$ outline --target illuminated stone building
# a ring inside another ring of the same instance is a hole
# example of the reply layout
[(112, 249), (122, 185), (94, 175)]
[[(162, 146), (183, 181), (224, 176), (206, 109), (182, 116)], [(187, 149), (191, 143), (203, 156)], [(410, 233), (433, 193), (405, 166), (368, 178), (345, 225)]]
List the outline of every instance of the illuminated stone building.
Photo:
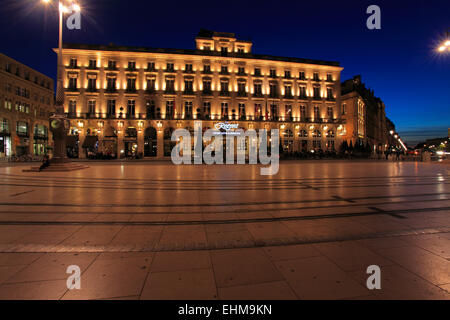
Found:
[(49, 114), (54, 111), (54, 85), (52, 79), (9, 57), (0, 53), (0, 159), (14, 155), (18, 156), (27, 155), (41, 155), (47, 152), (51, 144), (48, 127), (48, 122)]
[(350, 140), (354, 146), (358, 142), (369, 144), (372, 150), (384, 151), (389, 145), (389, 134), (388, 125), (385, 110), (385, 106), (381, 99), (375, 96), (373, 91), (365, 87), (364, 83), (361, 82), (361, 76), (356, 76), (352, 79), (344, 81), (341, 86), (341, 118), (346, 124), (346, 133), (342, 136), (350, 145)]
[(65, 99), (65, 110), (72, 125), (67, 139), (68, 155), (72, 157), (85, 157), (99, 152), (115, 158), (134, 153), (149, 157), (161, 158), (169, 156), (173, 144), (170, 140), (172, 131), (178, 128), (186, 128), (192, 132), (195, 120), (202, 120), (203, 129), (212, 128), (218, 122), (237, 123), (241, 129), (280, 129), (281, 144), (286, 152), (337, 149), (346, 126), (340, 121), (340, 73), (343, 68), (336, 62), (273, 56), (252, 53), (252, 42), (240, 40), (232, 33), (223, 33), (201, 30), (196, 39), (196, 49), (170, 49), (93, 45), (66, 44), (63, 49)]

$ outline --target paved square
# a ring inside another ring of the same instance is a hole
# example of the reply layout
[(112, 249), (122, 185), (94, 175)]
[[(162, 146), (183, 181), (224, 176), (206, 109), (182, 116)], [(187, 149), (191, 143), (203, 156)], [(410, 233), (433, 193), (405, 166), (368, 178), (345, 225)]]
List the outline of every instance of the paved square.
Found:
[[(443, 299), (450, 299), (450, 193), (448, 164), (378, 161), (281, 161), (279, 173), (274, 176), (259, 176), (259, 165), (175, 166), (168, 162), (135, 162), (91, 162), (86, 170), (64, 173), (50, 172), (22, 173), (23, 166), (1, 166), (0, 171), (3, 191), (0, 195), (0, 299)], [(366, 286), (368, 265), (378, 265), (381, 269), (381, 290), (369, 290)], [(81, 271), (81, 290), (67, 290), (68, 265), (78, 265)]]

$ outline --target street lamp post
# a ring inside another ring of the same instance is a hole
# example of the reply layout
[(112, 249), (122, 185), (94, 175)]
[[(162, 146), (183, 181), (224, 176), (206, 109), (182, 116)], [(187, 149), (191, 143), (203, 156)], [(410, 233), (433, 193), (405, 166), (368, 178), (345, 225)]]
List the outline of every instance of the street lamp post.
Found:
[[(80, 7), (72, 1), (69, 0), (67, 5), (65, 5), (63, 0), (58, 1), (59, 21), (59, 34), (58, 43), (57, 66), (57, 85), (56, 89), (55, 112), (49, 119), (50, 129), (52, 132), (54, 145), (53, 152), (53, 156), (51, 160), (51, 164), (61, 164), (69, 162), (66, 155), (66, 145), (65, 140), (69, 127), (69, 123), (64, 112), (64, 93), (62, 73), (63, 73), (62, 54), (63, 17), (65, 13), (69, 12), (68, 6), (72, 6), (74, 10), (79, 11)], [(49, 4), (51, 0), (42, 0), (44, 3)]]

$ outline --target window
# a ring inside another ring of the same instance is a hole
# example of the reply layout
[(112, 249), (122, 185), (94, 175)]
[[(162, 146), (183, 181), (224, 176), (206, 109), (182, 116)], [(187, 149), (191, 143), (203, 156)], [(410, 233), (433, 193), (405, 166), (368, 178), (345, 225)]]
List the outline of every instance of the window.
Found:
[(308, 132), (305, 130), (300, 130), (299, 133), (299, 137), (308, 137)]
[(193, 93), (193, 80), (191, 79), (185, 79), (185, 87), (184, 89), (185, 93)]
[(220, 94), (223, 95), (228, 95), (229, 93), (229, 84), (228, 80), (222, 79), (220, 82)]
[(174, 86), (175, 80), (172, 78), (168, 79), (166, 79), (166, 87), (165, 89), (166, 93), (173, 93), (175, 92), (175, 88)]
[(276, 76), (276, 69), (270, 69), (270, 77), (275, 78)]
[(96, 79), (94, 78), (89, 78), (88, 81), (88, 90), (91, 91), (95, 91), (96, 89)]
[(228, 67), (226, 66), (221, 66), (221, 73), (226, 74), (228, 74)]
[(185, 103), (184, 118), (187, 119), (191, 119), (192, 117), (192, 105), (193, 105), (192, 101), (186, 101)]
[(130, 92), (135, 92), (136, 90), (136, 78), (127, 78), (127, 91)]
[(319, 79), (319, 74), (316, 72), (314, 72), (313, 75), (313, 80), (318, 81)]
[(345, 115), (346, 113), (346, 103), (343, 103), (342, 106), (342, 112), (341, 110), (342, 115)]
[(146, 115), (147, 119), (155, 119), (155, 114), (156, 109), (155, 106), (155, 101), (153, 100), (147, 100), (146, 103)]
[(155, 63), (153, 62), (148, 62), (147, 65), (147, 69), (148, 71), (152, 71), (155, 70)]
[(76, 90), (77, 88), (77, 78), (69, 78), (69, 89), (72, 90)]
[(110, 77), (108, 77), (107, 80), (107, 90), (110, 91), (115, 91), (116, 89), (116, 78)]
[(272, 120), (277, 120), (278, 118), (278, 111), (277, 106), (276, 104), (272, 104), (270, 107), (271, 112), (271, 116)]
[(328, 73), (327, 74), (327, 81), (332, 81), (332, 74)]
[(203, 50), (210, 51), (211, 50), (211, 46), (209, 45), (204, 45)]
[(321, 132), (318, 130), (314, 130), (313, 132), (313, 136), (314, 138), (318, 138), (322, 136)]
[(327, 99), (331, 100), (334, 99), (333, 94), (333, 89), (331, 88), (327, 88)]
[(206, 73), (210, 73), (211, 71), (210, 65), (204, 65), (203, 68), (203, 72)]
[(89, 61), (89, 65), (88, 67), (89, 69), (93, 69), (97, 68), (97, 61), (94, 59), (90, 59)]
[(170, 72), (174, 71), (174, 63), (167, 63), (166, 66), (166, 71)]
[(245, 68), (243, 67), (238, 67), (238, 74), (243, 75), (245, 74)]
[(76, 100), (70, 100), (69, 103), (69, 114), (74, 115), (76, 115), (77, 110), (75, 109), (77, 109), (76, 106), (77, 108)]
[(69, 67), (72, 68), (77, 68), (77, 59), (75, 58), (70, 58)]
[(291, 71), (287, 70), (285, 70), (285, 78), (291, 78)]
[(135, 112), (135, 100), (133, 99), (131, 99), (127, 101), (127, 116), (133, 116), (134, 118)]
[(96, 101), (94, 100), (89, 100), (88, 103), (88, 113), (93, 115), (94, 114), (96, 113)]
[(110, 100), (107, 100), (107, 113), (109, 116), (117, 114), (116, 113), (116, 100), (112, 99), (108, 99)]
[(135, 70), (136, 68), (136, 62), (132, 61), (129, 61), (128, 64), (128, 69), (131, 70)]
[(222, 54), (226, 54), (228, 52), (228, 48), (226, 47), (221, 47), (221, 52)]
[(298, 89), (300, 89), (299, 93), (299, 97), (302, 98), (306, 98), (307, 94), (306, 96), (306, 87), (304, 86), (302, 86)]
[(285, 105), (285, 117), (287, 120), (291, 120), (292, 118), (292, 105)]
[(320, 87), (314, 87), (313, 90), (313, 95), (314, 99), (320, 99)]
[(257, 76), (261, 76), (261, 69), (259, 68), (255, 68), (254, 71), (254, 75)]
[(328, 108), (327, 106), (327, 115), (328, 119), (332, 120), (334, 118), (333, 111), (333, 107), (329, 106)]
[(285, 97), (292, 97), (292, 92), (291, 85), (285, 85)]
[(241, 119), (245, 119), (246, 116), (245, 105), (244, 103), (240, 103), (238, 104), (239, 112), (239, 116)]
[(191, 64), (186, 64), (185, 67), (185, 71), (188, 72), (193, 72), (193, 65)]
[(263, 115), (262, 112), (262, 105), (260, 104), (255, 104), (255, 109), (254, 113), (255, 115), (255, 119), (257, 120), (261, 119)]
[(301, 120), (307, 119), (306, 118), (306, 106), (302, 105), (300, 107), (300, 116)]
[(147, 85), (146, 90), (150, 92), (154, 91), (156, 87), (155, 86), (155, 79), (153, 78), (149, 78), (151, 79), (147, 79)]
[(244, 96), (246, 93), (246, 86), (245, 82), (241, 81), (242, 82), (238, 82), (238, 95), (240, 96)]
[(318, 106), (314, 106), (314, 120), (316, 120), (317, 121), (320, 117), (320, 110)]
[(305, 80), (306, 79), (305, 74), (305, 72), (304, 71), (300, 71), (299, 74), (299, 80)]
[(261, 83), (255, 83), (254, 86), (254, 92), (255, 96), (259, 96), (262, 95), (262, 87)]
[(211, 81), (209, 80), (203, 80), (203, 92), (206, 93), (211, 93)]
[(221, 111), (222, 119), (224, 119), (228, 118), (228, 103), (224, 102), (222, 102), (221, 105)]
[(239, 48), (238, 47), (237, 52), (240, 54), (244, 53), (244, 48)]
[(19, 121), (18, 123), (17, 121), (17, 127), (16, 131), (19, 136), (28, 136), (28, 123)]
[(278, 95), (278, 91), (277, 84), (272, 83), (272, 84), (269, 85), (270, 93), (270, 97), (277, 97)]
[(166, 101), (166, 119), (172, 119), (174, 115), (174, 101), (172, 100), (168, 101)]
[(210, 115), (211, 111), (211, 102), (204, 102), (203, 105), (203, 115), (208, 116)]
[(116, 69), (116, 61), (110, 60), (108, 62), (108, 68), (113, 70)]

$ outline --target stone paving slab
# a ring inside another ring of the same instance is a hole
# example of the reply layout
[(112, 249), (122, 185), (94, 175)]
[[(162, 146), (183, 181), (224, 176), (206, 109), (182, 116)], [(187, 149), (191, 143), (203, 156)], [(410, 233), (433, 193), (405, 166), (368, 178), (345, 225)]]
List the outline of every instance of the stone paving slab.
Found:
[[(203, 166), (181, 167), (175, 172), (170, 163), (120, 165), (116, 164), (94, 164), (84, 171), (61, 173), (23, 173), (20, 166), (0, 168), (4, 191), (0, 196), (0, 299), (335, 299), (450, 299), (450, 203), (449, 168), (443, 165), (414, 163), (326, 161), (320, 162), (294, 162), (282, 162), (277, 176), (259, 176), (259, 166)], [(381, 269), (381, 290), (370, 290), (366, 287), (367, 265), (378, 264)], [(81, 290), (67, 290), (67, 266), (75, 264), (81, 267)]]

